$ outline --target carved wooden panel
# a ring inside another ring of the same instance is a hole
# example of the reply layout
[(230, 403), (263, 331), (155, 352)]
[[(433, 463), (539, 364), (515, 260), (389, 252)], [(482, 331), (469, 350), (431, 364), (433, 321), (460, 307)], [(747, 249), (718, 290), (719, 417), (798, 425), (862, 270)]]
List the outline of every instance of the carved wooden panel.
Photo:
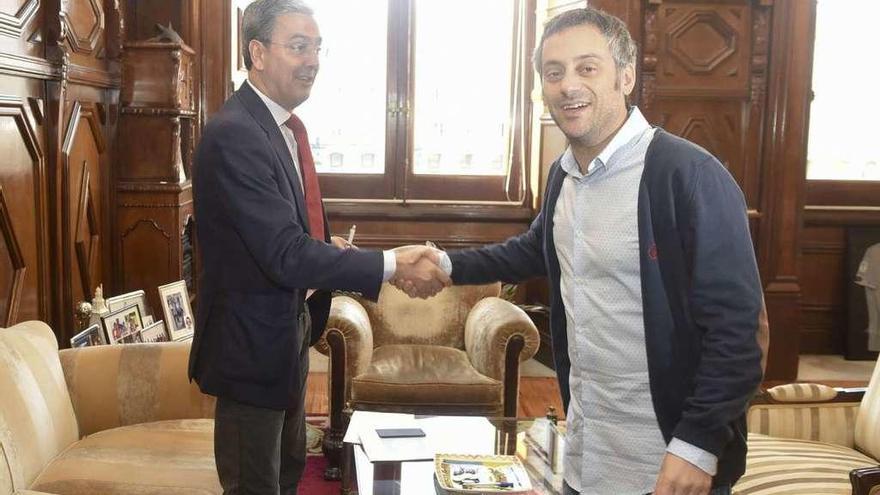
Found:
[(102, 156), (106, 147), (96, 105), (92, 103), (74, 102), (67, 125), (62, 150), (63, 167), (62, 174), (62, 235), (63, 263), (69, 282), (65, 289), (66, 308), (72, 308), (76, 301), (90, 299), (95, 287), (103, 281), (102, 265), (104, 236), (102, 219), (104, 214)]
[(761, 210), (760, 190), (762, 135), (761, 129), (767, 82), (770, 7), (748, 0), (709, 3), (695, 0), (661, 1), (646, 5), (643, 24), (645, 37), (642, 58), (642, 84), (639, 104), (649, 120), (706, 148), (723, 162), (743, 189), (750, 209)]
[(45, 179), (44, 140), (42, 127), (31, 109), (27, 98), (7, 96), (0, 96), (0, 185), (0, 326), (4, 327), (26, 319), (48, 319), (47, 247)]
[(83, 54), (91, 54), (95, 52), (104, 29), (104, 14), (103, 9), (97, 0), (71, 0), (64, 3), (66, 7), (62, 13), (61, 20), (67, 35), (66, 39), (70, 46), (75, 52)]
[(26, 28), (31, 21), (35, 18), (39, 9), (40, 0), (5, 0), (0, 3), (0, 35), (15, 38), (21, 38), (23, 34), (28, 35)]
[(656, 29), (662, 34), (658, 36), (659, 52), (665, 55), (658, 59), (657, 84), (661, 89), (674, 88), (746, 91), (749, 81), (749, 60), (751, 49), (751, 10), (747, 1), (740, 4), (708, 4), (701, 2), (666, 2), (657, 9)]

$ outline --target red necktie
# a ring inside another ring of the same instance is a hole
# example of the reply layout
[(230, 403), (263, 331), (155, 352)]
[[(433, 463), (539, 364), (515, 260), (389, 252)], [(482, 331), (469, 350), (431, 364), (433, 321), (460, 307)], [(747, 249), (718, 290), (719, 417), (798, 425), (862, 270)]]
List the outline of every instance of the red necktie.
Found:
[(304, 191), (308, 219), (311, 229), (311, 235), (315, 240), (325, 241), (325, 232), (322, 200), (319, 183), (310, 147), (306, 129), (302, 121), (293, 114), (284, 124), (292, 130), (298, 150), (298, 158)]

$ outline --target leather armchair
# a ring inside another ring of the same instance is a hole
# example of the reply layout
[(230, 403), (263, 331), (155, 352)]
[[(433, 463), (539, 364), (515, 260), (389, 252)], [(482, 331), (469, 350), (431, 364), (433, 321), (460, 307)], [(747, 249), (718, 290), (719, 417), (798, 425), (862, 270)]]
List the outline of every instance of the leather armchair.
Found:
[(788, 384), (774, 387), (759, 395), (750, 407), (748, 415), (749, 435), (746, 471), (733, 490), (734, 494), (769, 495), (778, 493), (880, 495), (880, 362), (879, 360), (865, 393), (839, 390), (822, 385), (805, 383)]
[(392, 285), (384, 284), (377, 303), (350, 296), (334, 297), (325, 332), (315, 347), (318, 351), (330, 357), (329, 389), (330, 425), (324, 439), (324, 451), (330, 465), (325, 476), (331, 479), (339, 477), (339, 460), (347, 418), (343, 411), (347, 403), (354, 409), (422, 414), (447, 414), (515, 417), (517, 412), (519, 365), (537, 352), (540, 341), (537, 329), (523, 310), (499, 297), (500, 284), (482, 286), (458, 286), (448, 288), (428, 300), (412, 299)]

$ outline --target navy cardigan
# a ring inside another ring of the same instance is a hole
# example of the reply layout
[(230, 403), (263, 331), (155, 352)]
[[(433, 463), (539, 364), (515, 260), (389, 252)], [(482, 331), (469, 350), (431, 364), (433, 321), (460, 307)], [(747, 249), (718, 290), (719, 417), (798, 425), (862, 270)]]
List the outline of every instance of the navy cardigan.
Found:
[[(732, 485), (744, 473), (746, 448), (746, 409), (762, 378), (760, 347), (756, 336), (764, 300), (742, 192), (726, 169), (708, 151), (658, 128), (648, 148), (639, 190), (638, 217), (642, 295), (650, 385), (658, 424), (667, 443), (675, 437), (716, 455), (720, 461), (713, 485)], [(568, 411), (570, 362), (568, 353), (566, 318), (560, 291), (560, 269), (553, 237), (553, 212), (566, 174), (557, 161), (551, 167), (541, 212), (526, 232), (501, 244), (449, 253), (453, 266), (452, 278), (455, 284), (487, 283), (498, 280), (513, 283), (537, 276), (550, 277), (551, 332), (554, 359), (564, 406)]]

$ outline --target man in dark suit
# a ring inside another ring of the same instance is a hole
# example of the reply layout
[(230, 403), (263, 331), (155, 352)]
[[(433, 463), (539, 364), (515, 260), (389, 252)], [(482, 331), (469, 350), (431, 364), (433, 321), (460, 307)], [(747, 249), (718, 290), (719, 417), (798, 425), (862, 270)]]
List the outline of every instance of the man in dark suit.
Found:
[(430, 296), (450, 281), (435, 265), (436, 256), (426, 247), (410, 247), (384, 252), (351, 249), (343, 239), (330, 237), (304, 124), (291, 112), (308, 97), (317, 73), (321, 39), (310, 9), (298, 0), (256, 0), (243, 14), (241, 39), (248, 79), (206, 126), (195, 158), (194, 195), (202, 269), (189, 373), (204, 392), (216, 396), (215, 453), (219, 477), (225, 494), (294, 494), (305, 464), (304, 392), (308, 366), (308, 347), (321, 336), (328, 317), (331, 288), (358, 291), (375, 300), (384, 279), (416, 279), (428, 284), (418, 295)]

